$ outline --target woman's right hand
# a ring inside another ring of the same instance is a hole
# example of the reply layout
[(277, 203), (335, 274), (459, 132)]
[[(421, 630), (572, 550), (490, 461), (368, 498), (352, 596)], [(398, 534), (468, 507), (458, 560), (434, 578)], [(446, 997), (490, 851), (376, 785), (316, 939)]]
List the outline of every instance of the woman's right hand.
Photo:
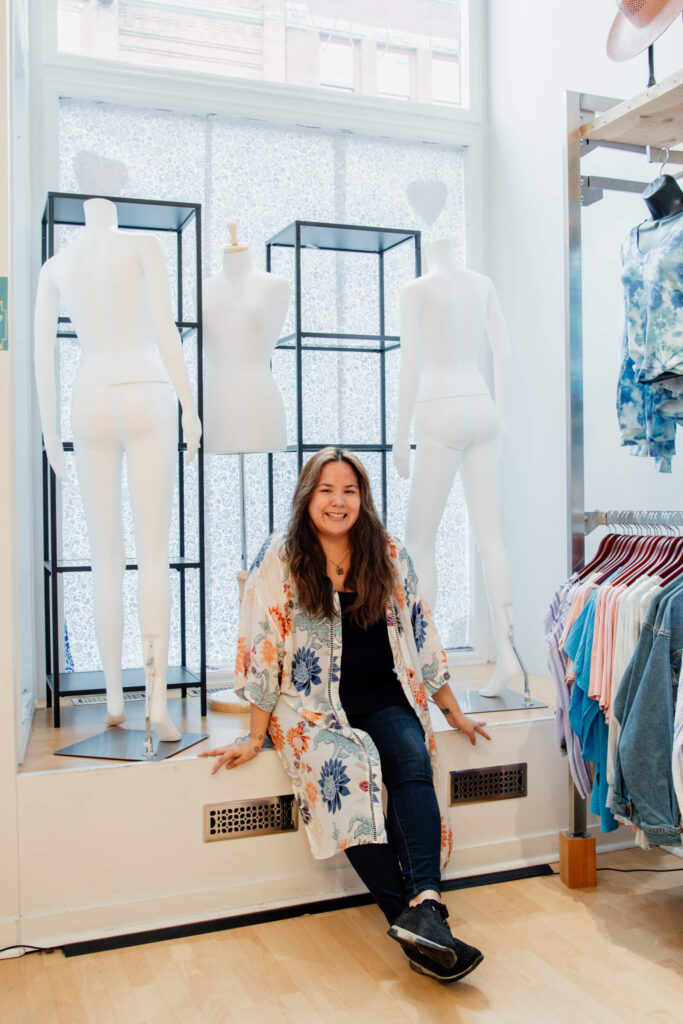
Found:
[(222, 767), (230, 769), (245, 763), (252, 759), (257, 755), (261, 748), (263, 740), (250, 736), (247, 739), (230, 744), (224, 747), (200, 752), (198, 757), (217, 757), (218, 759), (212, 767), (211, 774), (215, 774)]

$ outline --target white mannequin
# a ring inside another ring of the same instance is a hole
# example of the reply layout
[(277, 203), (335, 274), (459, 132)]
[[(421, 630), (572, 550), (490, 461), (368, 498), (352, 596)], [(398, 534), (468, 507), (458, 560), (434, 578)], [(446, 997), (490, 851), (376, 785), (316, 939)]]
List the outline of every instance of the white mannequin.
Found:
[[(427, 602), (434, 604), (437, 588), (435, 546), (438, 528), (455, 475), (461, 471), (469, 515), (482, 559), (496, 646), (496, 667), (490, 684), (480, 692), (486, 696), (500, 695), (520, 670), (511, 641), (512, 607), (509, 565), (502, 538), (500, 487), (500, 458), (505, 422), (505, 395), (509, 358), (508, 341), (498, 301), (490, 279), (455, 264), (449, 238), (432, 242), (426, 249), (428, 273), (404, 286), (401, 295), (401, 345), (402, 359), (394, 461), (400, 476), (409, 477), (410, 425), (413, 419), (416, 449), (407, 513), (405, 544), (413, 556)], [(493, 353), (495, 404), (477, 363), (489, 345)]]
[(168, 713), (166, 694), (170, 601), (168, 543), (177, 450), (175, 387), (182, 409), (182, 424), (187, 444), (186, 462), (195, 458), (201, 433), (178, 333), (172, 318), (165, 266), (159, 243), (155, 236), (117, 231), (116, 204), (100, 198), (85, 201), (85, 228), (77, 240), (42, 265), (35, 310), (35, 359), (38, 396), (47, 456), (57, 476), (68, 477), (58, 424), (56, 394), (55, 336), (60, 295), (65, 303), (82, 350), (82, 363), (72, 391), (72, 420), (75, 460), (90, 540), (95, 625), (107, 690), (107, 723), (119, 724), (125, 720), (121, 673), (123, 622), (122, 586), (125, 562), (121, 504), (122, 455), (125, 450), (139, 570), (138, 605), (151, 724), (160, 740), (169, 741), (181, 738)]
[(203, 283), (204, 362), (204, 451), (210, 453), (260, 452), (286, 449), (287, 439), (284, 402), (270, 370), (270, 360), (284, 323), (289, 303), (289, 284), (284, 278), (256, 269), (252, 264), (247, 247), (239, 245), (235, 238), (235, 226), (231, 223), (232, 244), (224, 249), (222, 269)]

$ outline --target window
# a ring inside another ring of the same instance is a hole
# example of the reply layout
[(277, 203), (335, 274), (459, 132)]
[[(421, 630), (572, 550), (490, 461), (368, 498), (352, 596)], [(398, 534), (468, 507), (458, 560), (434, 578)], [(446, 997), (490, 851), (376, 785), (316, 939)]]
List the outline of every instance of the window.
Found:
[[(328, 0), (200, 0), (194, 3), (176, 0), (57, 0), (57, 50), (61, 53), (138, 65), (313, 87), (333, 88), (364, 94), (430, 102), (429, 68), (432, 52), (459, 55), (456, 72), (468, 66), (465, 51), (469, 45), (468, 0), (353, 0), (341, 4)], [(456, 89), (449, 85), (440, 102), (458, 103), (468, 93), (459, 81)], [(422, 69), (423, 83), (415, 73), (415, 65)]]
[(433, 103), (460, 104), (460, 71), (457, 57), (453, 55), (435, 53), (432, 57), (431, 72), (431, 96)]
[(320, 85), (353, 92), (357, 91), (356, 58), (355, 46), (352, 41), (320, 37)]
[(377, 56), (377, 89), (378, 95), (390, 98), (407, 99), (415, 98), (414, 91), (413, 56), (408, 50), (388, 49), (379, 50)]

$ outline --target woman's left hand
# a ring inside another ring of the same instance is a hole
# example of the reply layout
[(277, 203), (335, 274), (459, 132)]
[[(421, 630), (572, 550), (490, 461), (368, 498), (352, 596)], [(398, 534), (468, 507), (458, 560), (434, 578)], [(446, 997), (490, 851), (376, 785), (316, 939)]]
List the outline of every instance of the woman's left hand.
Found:
[(454, 722), (455, 727), (464, 733), (469, 739), (472, 745), (476, 745), (476, 736), (478, 734), (488, 740), (491, 739), (490, 735), (484, 730), (485, 722), (476, 721), (468, 716), (461, 714)]

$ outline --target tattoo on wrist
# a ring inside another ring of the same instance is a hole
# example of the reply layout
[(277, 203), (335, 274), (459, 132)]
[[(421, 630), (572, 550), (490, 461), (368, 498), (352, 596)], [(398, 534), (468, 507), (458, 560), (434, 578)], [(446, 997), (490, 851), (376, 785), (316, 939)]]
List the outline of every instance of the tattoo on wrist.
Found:
[(455, 713), (452, 709), (448, 708), (443, 710), (443, 712), (444, 716), (449, 717), (454, 715)]

